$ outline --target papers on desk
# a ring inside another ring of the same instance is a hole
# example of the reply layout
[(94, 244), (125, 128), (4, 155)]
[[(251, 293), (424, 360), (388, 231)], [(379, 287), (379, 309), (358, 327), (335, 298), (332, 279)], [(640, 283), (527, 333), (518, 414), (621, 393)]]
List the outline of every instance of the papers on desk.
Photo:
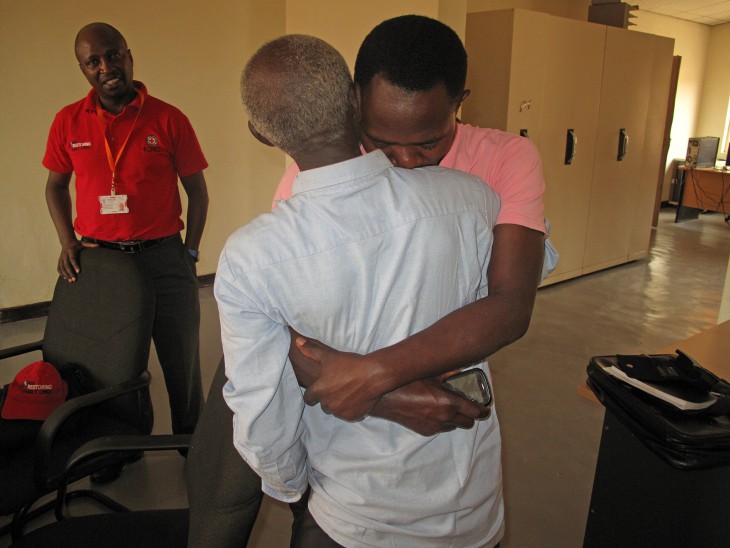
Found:
[(659, 383), (644, 382), (628, 376), (618, 368), (613, 366), (602, 367), (603, 371), (619, 380), (668, 403), (681, 410), (689, 411), (706, 409), (717, 401), (718, 396), (712, 393), (686, 383), (679, 382)]

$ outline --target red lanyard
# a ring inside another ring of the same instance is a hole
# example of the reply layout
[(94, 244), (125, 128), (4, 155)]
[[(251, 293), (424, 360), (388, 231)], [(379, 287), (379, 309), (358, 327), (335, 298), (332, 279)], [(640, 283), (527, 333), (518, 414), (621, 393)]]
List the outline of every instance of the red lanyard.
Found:
[(113, 155), (106, 136), (106, 120), (104, 116), (99, 98), (97, 96), (96, 109), (104, 138), (107, 158), (112, 175), (111, 190), (111, 196), (115, 196), (115, 181), (116, 167), (130, 137), (135, 127), (144, 103), (144, 95), (139, 93), (140, 101), (140, 106), (131, 128), (126, 138), (117, 153), (116, 158)]

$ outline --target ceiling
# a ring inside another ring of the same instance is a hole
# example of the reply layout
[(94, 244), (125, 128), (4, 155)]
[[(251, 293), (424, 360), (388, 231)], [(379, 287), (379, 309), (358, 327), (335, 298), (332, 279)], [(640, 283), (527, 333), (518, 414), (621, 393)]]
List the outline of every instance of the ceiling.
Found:
[(717, 25), (730, 22), (730, 0), (628, 0), (628, 4), (638, 5), (638, 9), (642, 11), (646, 11), (704, 24), (709, 25)]

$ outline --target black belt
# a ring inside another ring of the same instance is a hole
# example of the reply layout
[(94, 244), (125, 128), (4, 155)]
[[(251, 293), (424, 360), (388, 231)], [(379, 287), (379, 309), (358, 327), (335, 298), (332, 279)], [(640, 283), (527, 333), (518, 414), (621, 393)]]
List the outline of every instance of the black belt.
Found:
[(110, 249), (119, 250), (125, 253), (137, 253), (156, 246), (177, 236), (177, 234), (155, 239), (147, 240), (117, 241), (118, 242), (100, 240), (87, 237), (82, 237), (82, 241), (98, 244), (101, 247)]

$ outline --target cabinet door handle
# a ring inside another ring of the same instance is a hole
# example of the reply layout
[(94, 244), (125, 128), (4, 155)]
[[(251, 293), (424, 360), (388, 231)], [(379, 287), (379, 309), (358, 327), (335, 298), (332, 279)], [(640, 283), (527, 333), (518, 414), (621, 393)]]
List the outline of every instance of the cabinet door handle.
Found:
[(628, 152), (628, 147), (629, 137), (624, 127), (619, 130), (619, 139), (617, 160), (622, 161), (626, 156)]
[(577, 136), (574, 129), (567, 129), (566, 144), (565, 156), (564, 165), (570, 165), (574, 159), (576, 154), (577, 140)]

